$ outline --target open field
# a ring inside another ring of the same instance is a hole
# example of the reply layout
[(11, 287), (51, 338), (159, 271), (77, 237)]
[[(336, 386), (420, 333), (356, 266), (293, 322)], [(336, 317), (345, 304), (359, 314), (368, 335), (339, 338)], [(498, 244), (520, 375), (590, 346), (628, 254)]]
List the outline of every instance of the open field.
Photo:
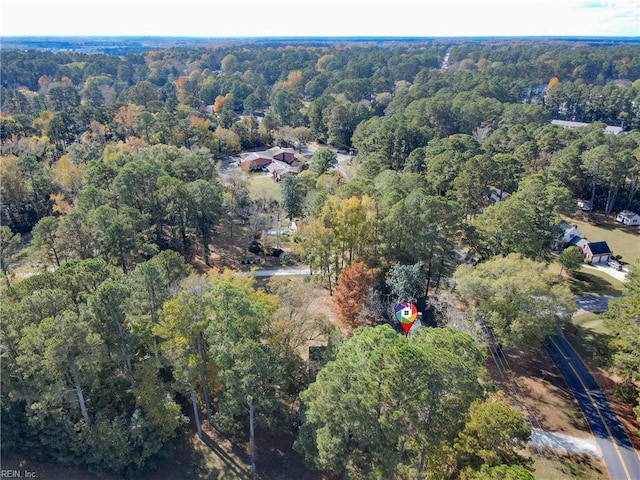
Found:
[(599, 270), (587, 268), (583, 266), (581, 269), (569, 277), (570, 287), (573, 293), (578, 294), (595, 294), (610, 295), (621, 294), (624, 288), (623, 283), (619, 280)]
[(563, 218), (568, 223), (575, 224), (582, 235), (588, 240), (592, 242), (599, 241), (606, 241), (615, 256), (620, 255), (623, 263), (626, 264), (633, 263), (640, 255), (640, 227), (636, 226), (632, 227), (627, 227), (618, 222), (612, 216), (609, 220), (605, 220), (602, 214), (595, 213), (590, 216), (595, 224), (584, 221), (582, 215)]
[(268, 201), (273, 200), (280, 201), (281, 193), (281, 188), (280, 184), (276, 182), (269, 176), (263, 173), (255, 173), (248, 176), (248, 183), (249, 193), (252, 200), (264, 200)]
[(572, 324), (579, 327), (587, 329), (599, 334), (608, 335), (611, 333), (606, 327), (604, 323), (604, 319), (599, 314), (591, 312), (580, 312), (575, 315), (572, 319)]

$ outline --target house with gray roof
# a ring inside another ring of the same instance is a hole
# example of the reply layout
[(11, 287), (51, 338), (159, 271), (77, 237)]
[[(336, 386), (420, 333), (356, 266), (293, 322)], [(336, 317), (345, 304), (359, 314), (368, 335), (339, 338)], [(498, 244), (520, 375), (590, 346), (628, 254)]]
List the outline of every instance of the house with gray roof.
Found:
[[(590, 123), (579, 122), (560, 120), (555, 119), (551, 121), (551, 124), (559, 126), (563, 128), (570, 129), (585, 127), (591, 125)], [(613, 126), (606, 125), (604, 131), (604, 133), (616, 135), (623, 132), (623, 127)]]

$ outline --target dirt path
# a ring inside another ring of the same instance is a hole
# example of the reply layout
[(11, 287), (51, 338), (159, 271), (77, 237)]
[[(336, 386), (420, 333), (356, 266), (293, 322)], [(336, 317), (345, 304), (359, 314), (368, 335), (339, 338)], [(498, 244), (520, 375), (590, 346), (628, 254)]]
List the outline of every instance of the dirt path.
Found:
[(595, 457), (601, 457), (602, 454), (595, 440), (591, 438), (582, 438), (556, 433), (544, 431), (536, 429), (532, 429), (531, 445), (538, 448), (545, 448), (560, 452), (578, 454), (584, 454)]
[(300, 268), (287, 268), (265, 269), (259, 269), (252, 272), (240, 272), (240, 274), (245, 275), (250, 275), (252, 274), (258, 277), (283, 276), (281, 275), (308, 275), (310, 272), (308, 267), (304, 267)]

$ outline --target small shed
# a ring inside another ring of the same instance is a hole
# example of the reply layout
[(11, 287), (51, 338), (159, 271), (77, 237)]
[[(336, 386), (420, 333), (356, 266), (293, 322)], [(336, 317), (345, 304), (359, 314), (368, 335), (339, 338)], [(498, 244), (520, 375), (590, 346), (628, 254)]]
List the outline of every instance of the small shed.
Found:
[(640, 215), (634, 212), (628, 210), (620, 211), (616, 217), (616, 221), (620, 222), (627, 226), (633, 226), (640, 225)]

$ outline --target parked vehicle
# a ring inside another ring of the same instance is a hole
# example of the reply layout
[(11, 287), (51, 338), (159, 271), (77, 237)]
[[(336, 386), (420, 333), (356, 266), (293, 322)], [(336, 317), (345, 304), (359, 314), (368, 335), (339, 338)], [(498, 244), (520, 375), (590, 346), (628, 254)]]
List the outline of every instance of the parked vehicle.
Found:
[(592, 209), (592, 205), (590, 201), (584, 200), (578, 200), (577, 202), (577, 206), (582, 209), (580, 210), (587, 211), (591, 211)]
[(622, 266), (617, 260), (611, 259), (607, 262), (607, 266), (608, 266), (617, 270), (620, 271), (622, 270)]

